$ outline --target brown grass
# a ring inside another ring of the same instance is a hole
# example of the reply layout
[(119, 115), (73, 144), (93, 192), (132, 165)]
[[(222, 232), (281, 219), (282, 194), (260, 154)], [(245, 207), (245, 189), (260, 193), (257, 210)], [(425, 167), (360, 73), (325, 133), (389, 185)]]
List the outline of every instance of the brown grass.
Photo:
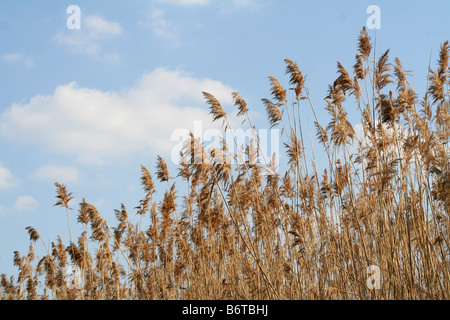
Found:
[[(150, 171), (142, 165), (141, 182), (145, 195), (136, 208), (139, 224), (131, 224), (126, 206), (115, 211), (117, 226), (111, 228), (98, 210), (83, 199), (79, 206), (77, 222), (84, 226), (84, 233), (66, 246), (59, 237), (51, 245), (52, 251), (38, 259), (33, 252), (40, 234), (32, 227), (27, 228), (30, 238), (30, 250), (26, 256), (14, 251), (14, 265), (20, 270), (17, 279), (1, 274), (0, 298), (5, 299), (450, 299), (449, 245), (450, 173), (448, 140), (450, 135), (449, 42), (442, 43), (436, 71), (430, 68), (426, 93), (421, 101), (406, 79), (409, 75), (397, 57), (393, 66), (389, 62), (389, 49), (371, 65), (369, 60), (372, 52), (371, 40), (364, 27), (358, 39), (358, 50), (352, 76), (338, 61), (337, 79), (329, 86), (325, 106), (330, 116), (329, 123), (321, 124), (315, 115), (316, 138), (323, 148), (327, 166), (319, 171), (312, 142), (312, 158), (307, 159), (301, 116), (302, 108), (310, 108), (316, 115), (304, 77), (296, 63), (286, 58), (286, 72), (296, 98), (289, 102), (284, 88), (276, 78), (269, 76), (271, 99), (263, 99), (270, 126), (282, 126), (285, 150), (288, 159), (286, 172), (262, 176), (262, 168), (271, 164), (269, 158), (260, 163), (250, 162), (260, 150), (259, 138), (247, 146), (245, 154), (231, 154), (224, 140), (221, 148), (205, 150), (200, 142), (192, 137), (183, 150), (177, 177), (171, 177), (166, 162), (158, 156), (156, 164), (156, 178), (168, 188), (160, 202), (153, 200), (156, 190)], [(203, 92), (214, 120), (222, 120), (227, 131), (232, 128), (220, 103), (212, 94)], [(81, 289), (71, 289), (64, 278), (65, 268), (72, 263), (82, 270)], [(358, 137), (345, 109), (352, 107), (351, 97), (358, 107), (364, 136)], [(241, 117), (253, 128), (245, 99), (234, 91), (233, 99)], [(367, 286), (368, 268), (372, 264), (380, 268), (380, 289), (371, 289)], [(56, 183), (58, 204), (68, 212), (71, 195), (63, 184)], [(187, 194), (176, 195), (175, 179), (187, 184)], [(233, 156), (244, 161), (232, 166), (222, 160)]]

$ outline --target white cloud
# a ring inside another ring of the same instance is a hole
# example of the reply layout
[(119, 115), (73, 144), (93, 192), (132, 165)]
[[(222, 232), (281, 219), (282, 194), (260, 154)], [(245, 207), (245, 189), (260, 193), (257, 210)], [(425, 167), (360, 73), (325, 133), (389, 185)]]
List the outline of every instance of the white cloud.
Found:
[(108, 61), (112, 63), (116, 63), (120, 62), (121, 58), (117, 53), (107, 53), (103, 55), (103, 59)]
[(146, 21), (141, 21), (137, 24), (144, 27), (150, 28), (154, 35), (161, 38), (174, 44), (179, 44), (180, 40), (178, 34), (179, 30), (176, 24), (171, 20), (166, 18), (164, 10), (158, 9), (151, 9), (147, 14)]
[(6, 63), (13, 64), (19, 64), (19, 63), (24, 65), (27, 67), (32, 67), (34, 64), (34, 60), (30, 57), (22, 53), (8, 53), (10, 54), (5, 54), (1, 56), (0, 55), (0, 60)]
[(196, 79), (182, 71), (171, 71), (164, 68), (159, 68), (145, 75), (130, 89), (120, 92), (112, 91), (106, 92), (100, 90), (80, 87), (75, 83), (58, 86), (52, 96), (35, 96), (27, 104), (14, 104), (0, 115), (0, 136), (14, 142), (39, 145), (47, 151), (75, 156), (79, 160), (86, 163), (101, 163), (106, 159), (113, 159), (134, 152), (151, 151), (159, 153), (169, 152), (175, 143), (171, 141), (171, 134), (176, 129), (182, 128), (193, 131), (194, 121), (202, 121), (204, 130), (212, 126), (209, 111), (201, 92), (206, 91), (214, 95), (224, 105), (232, 102), (231, 94), (232, 89), (220, 82), (209, 79)]
[(205, 5), (209, 4), (210, 1), (208, 0), (159, 0), (159, 2), (164, 3), (166, 3), (176, 5)]
[(225, 1), (220, 1), (220, 12), (224, 13), (225, 14), (233, 14), (236, 10), (240, 10), (247, 9), (254, 11), (259, 11), (268, 3), (264, 2), (264, 3), (260, 0), (227, 0)]
[(102, 17), (94, 15), (87, 15), (83, 22), (83, 27), (86, 27), (91, 37), (96, 38), (100, 38), (104, 37), (108, 35), (118, 35), (122, 32), (120, 24), (116, 22), (108, 21)]
[(31, 176), (31, 178), (42, 181), (53, 182), (58, 182), (66, 184), (73, 183), (77, 183), (80, 179), (80, 175), (77, 169), (75, 168), (64, 166), (50, 164), (41, 167), (36, 170)]
[(198, 5), (203, 6), (217, 4), (222, 7), (222, 10), (229, 10), (241, 8), (248, 7), (256, 8), (262, 6), (262, 0), (222, 0), (218, 1), (204, 0), (157, 0), (161, 3), (182, 6), (194, 6)]
[(239, 7), (241, 7), (252, 6), (256, 4), (256, 1), (254, 0), (232, 0), (233, 5)]
[(201, 0), (159, 0), (160, 3), (164, 3), (173, 5), (186, 6), (192, 6), (199, 5), (204, 6), (212, 4), (219, 4), (225, 8), (232, 9), (232, 8), (255, 7), (261, 4), (261, 0), (223, 0), (219, 1)]
[(9, 210), (8, 208), (1, 205), (0, 206), (0, 218), (3, 217), (5, 217), (7, 214)]
[(55, 37), (55, 39), (58, 43), (68, 47), (76, 52), (95, 57), (105, 58), (110, 61), (112, 60), (107, 57), (114, 55), (113, 61), (118, 61), (116, 53), (109, 53), (103, 54), (103, 41), (108, 38), (122, 34), (122, 29), (119, 23), (107, 20), (101, 16), (93, 15), (87, 15), (86, 17), (82, 16), (81, 26), (79, 30), (65, 30), (59, 33)]
[[(171, 44), (180, 45), (182, 37), (180, 35), (190, 23), (190, 26), (198, 26), (200, 25), (198, 21), (179, 21), (168, 18), (166, 12), (159, 8), (151, 8), (147, 13), (144, 21), (137, 22), (137, 26), (142, 26), (151, 30), (154, 35)], [(160, 2), (175, 5), (187, 6), (192, 5), (202, 5), (206, 6), (212, 4), (217, 5), (219, 12), (226, 14), (230, 14), (238, 10), (246, 8), (255, 9), (260, 7), (260, 0), (223, 0), (215, 2), (211, 2), (208, 0), (160, 0)]]
[(149, 18), (151, 26), (156, 34), (159, 36), (165, 36), (174, 37), (173, 33), (169, 30), (169, 25), (172, 23), (165, 19), (164, 16), (165, 14), (163, 10), (157, 9), (153, 9), (150, 13)]
[(13, 175), (10, 170), (4, 167), (0, 164), (0, 189), (8, 189), (16, 185), (17, 184), (17, 180)]
[(11, 53), (9, 54), (5, 54), (1, 56), (1, 60), (6, 62), (15, 63), (23, 59), (24, 55), (21, 53)]
[(13, 210), (20, 213), (26, 213), (35, 211), (35, 210), (38, 205), (39, 204), (37, 200), (30, 196), (20, 196), (20, 197), (16, 199), (15, 203), (13, 205), (12, 210)]

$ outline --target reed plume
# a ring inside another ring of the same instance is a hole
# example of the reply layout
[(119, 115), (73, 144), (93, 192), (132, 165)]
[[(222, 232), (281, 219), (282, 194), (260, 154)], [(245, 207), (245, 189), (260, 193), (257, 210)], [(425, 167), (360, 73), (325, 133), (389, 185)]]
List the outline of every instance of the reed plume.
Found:
[[(237, 92), (230, 93), (238, 114), (251, 131), (249, 139), (239, 146), (227, 115), (218, 99), (212, 93), (202, 92), (214, 121), (221, 120), (226, 132), (232, 135), (234, 146), (225, 139), (218, 140), (219, 144), (209, 147), (191, 132), (180, 153), (180, 162), (173, 177), (164, 158), (157, 155), (155, 177), (144, 165), (140, 165), (140, 183), (144, 194), (135, 207), (135, 216), (123, 203), (112, 212), (116, 225), (111, 228), (108, 216), (84, 199), (79, 203), (77, 220), (83, 230), (78, 238), (72, 238), (69, 212), (73, 196), (64, 184), (55, 183), (57, 193), (55, 206), (65, 208), (71, 241), (66, 242), (60, 236), (47, 247), (35, 227), (26, 227), (31, 244), (27, 253), (13, 252), (13, 266), (18, 269), (17, 277), (0, 276), (0, 299), (111, 300), (290, 299), (350, 300), (449, 299), (450, 277), (448, 270), (450, 216), (450, 166), (448, 141), (450, 133), (449, 44), (447, 40), (441, 45), (435, 69), (429, 66), (428, 85), (421, 99), (408, 80), (413, 72), (406, 70), (398, 57), (390, 64), (388, 49), (378, 57), (365, 26), (358, 35), (354, 67), (348, 70), (337, 61), (337, 77), (327, 86), (323, 106), (329, 121), (320, 123), (305, 77), (293, 60), (285, 59), (285, 75), (294, 93), (291, 98), (276, 77), (269, 77), (271, 99), (262, 99), (254, 111), (266, 111), (268, 128), (281, 127), (282, 154), (272, 153), (260, 160), (264, 152), (245, 99)], [(368, 270), (374, 266), (380, 269), (380, 287), (374, 290), (367, 285)], [(69, 281), (65, 270), (74, 264), (81, 270), (76, 289)], [(314, 132), (302, 130), (310, 110), (314, 115)], [(37, 242), (40, 238), (47, 253), (39, 257)]]

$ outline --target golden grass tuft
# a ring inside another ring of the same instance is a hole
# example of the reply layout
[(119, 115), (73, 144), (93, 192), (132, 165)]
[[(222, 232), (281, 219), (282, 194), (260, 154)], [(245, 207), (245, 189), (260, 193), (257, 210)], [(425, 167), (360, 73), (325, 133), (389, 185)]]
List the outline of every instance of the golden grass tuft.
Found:
[[(118, 224), (110, 229), (110, 224), (95, 207), (84, 199), (79, 205), (77, 221), (83, 228), (81, 235), (72, 239), (69, 212), (73, 197), (64, 184), (56, 183), (56, 205), (66, 209), (70, 238), (66, 245), (60, 237), (50, 245), (46, 255), (37, 259), (34, 248), (41, 235), (32, 227), (26, 227), (31, 242), (27, 255), (13, 252), (13, 264), (19, 270), (17, 278), (0, 275), (0, 299), (78, 299), (82, 300), (179, 299), (339, 299), (346, 300), (385, 299), (449, 299), (450, 285), (449, 261), (450, 197), (450, 137), (449, 42), (441, 44), (436, 70), (429, 68), (428, 85), (422, 100), (408, 82), (409, 73), (398, 58), (391, 65), (388, 49), (370, 67), (369, 55), (376, 56), (367, 31), (363, 28), (358, 38), (356, 59), (352, 75), (341, 63), (337, 62), (337, 78), (329, 85), (323, 108), (329, 113), (329, 123), (319, 123), (302, 73), (295, 62), (285, 59), (288, 81), (295, 93), (291, 109), (284, 88), (276, 78), (269, 77), (272, 100), (262, 99), (270, 127), (281, 125), (286, 162), (278, 166), (284, 170), (278, 173), (275, 158), (256, 161), (261, 151), (258, 136), (249, 116), (249, 105), (236, 91), (231, 94), (239, 116), (244, 117), (256, 136), (237, 154), (230, 153), (231, 147), (223, 140), (220, 147), (207, 150), (193, 135), (184, 145), (176, 177), (171, 177), (166, 162), (158, 155), (156, 163), (156, 187), (149, 169), (142, 165), (140, 182), (145, 195), (135, 208), (139, 223), (133, 224), (125, 204), (113, 212)], [(202, 92), (214, 120), (222, 120), (225, 130), (232, 128), (220, 103), (211, 93)], [(301, 128), (306, 105), (310, 107), (315, 117), (315, 134), (310, 134), (311, 145), (305, 143), (307, 136)], [(67, 281), (65, 270), (72, 264), (81, 269), (80, 286), (76, 288)], [(372, 265), (380, 269), (380, 287), (373, 289), (367, 286), (368, 271)], [(362, 131), (359, 136), (346, 111), (359, 112)], [(177, 193), (175, 181), (180, 180), (187, 186), (185, 194)], [(324, 152), (315, 149), (314, 138)], [(224, 160), (240, 160), (237, 166)]]

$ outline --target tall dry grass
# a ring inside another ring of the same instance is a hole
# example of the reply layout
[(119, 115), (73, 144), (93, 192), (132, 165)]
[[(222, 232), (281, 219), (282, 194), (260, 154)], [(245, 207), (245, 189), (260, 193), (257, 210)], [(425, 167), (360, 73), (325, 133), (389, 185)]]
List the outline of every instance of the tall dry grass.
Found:
[[(20, 270), (17, 279), (1, 274), (0, 295), (1, 299), (448, 299), (450, 290), (449, 252), (450, 168), (449, 164), (450, 102), (449, 42), (442, 43), (436, 69), (429, 68), (426, 91), (421, 100), (408, 81), (409, 75), (398, 58), (389, 63), (389, 49), (377, 58), (365, 28), (360, 33), (352, 74), (338, 61), (336, 80), (329, 86), (324, 105), (330, 116), (329, 123), (320, 123), (316, 116), (314, 121), (316, 141), (320, 147), (308, 143), (302, 115), (307, 107), (316, 115), (303, 74), (295, 62), (286, 59), (286, 73), (293, 97), (275, 77), (269, 77), (271, 99), (262, 99), (270, 125), (282, 128), (285, 152), (288, 160), (286, 172), (278, 173), (270, 169), (272, 159), (263, 159), (262, 164), (252, 161), (261, 148), (257, 139), (245, 147), (246, 152), (233, 154), (224, 140), (221, 148), (206, 149), (192, 135), (182, 152), (178, 172), (169, 172), (166, 162), (158, 155), (155, 176), (142, 165), (141, 183), (145, 196), (135, 209), (140, 218), (137, 224), (130, 223), (128, 209), (123, 205), (114, 212), (118, 223), (112, 228), (95, 207), (84, 200), (79, 205), (77, 221), (85, 231), (65, 245), (60, 237), (51, 244), (51, 252), (38, 259), (33, 253), (40, 234), (29, 226), (30, 249), (26, 256), (14, 251), (14, 265)], [(222, 121), (226, 130), (231, 130), (231, 124), (219, 101), (212, 94), (204, 92), (214, 121)], [(65, 280), (65, 268), (72, 263), (82, 270), (81, 289), (73, 289)], [(253, 128), (246, 101), (237, 93), (232, 95), (240, 116)], [(369, 289), (367, 268), (372, 265), (380, 267), (380, 289)], [(63, 184), (56, 184), (58, 204), (67, 211), (72, 196)], [(348, 112), (359, 112), (363, 130), (360, 137), (348, 117)], [(167, 188), (161, 201), (155, 201), (154, 177)], [(188, 191), (181, 196), (176, 192), (175, 181), (184, 181)], [(319, 169), (316, 153), (326, 160), (325, 168)], [(232, 165), (225, 160), (234, 156), (240, 165)], [(270, 174), (262, 175), (262, 169), (268, 167)]]

